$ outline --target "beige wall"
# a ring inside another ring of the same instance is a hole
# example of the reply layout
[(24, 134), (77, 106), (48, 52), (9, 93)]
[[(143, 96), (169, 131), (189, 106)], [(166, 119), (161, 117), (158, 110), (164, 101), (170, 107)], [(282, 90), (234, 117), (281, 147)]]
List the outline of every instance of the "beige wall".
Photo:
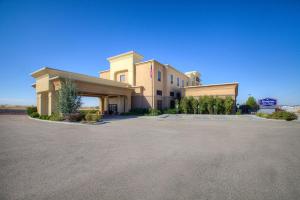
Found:
[(184, 88), (183, 91), (184, 96), (192, 96), (196, 97), (201, 96), (218, 96), (223, 97), (228, 96), (232, 96), (234, 99), (235, 101), (237, 94), (238, 96), (238, 84), (225, 84), (221, 85), (201, 86), (188, 87)]
[(134, 97), (132, 98), (133, 102), (132, 105), (135, 107), (141, 107), (145, 108), (152, 107), (153, 101), (153, 97), (152, 99), (153, 93), (153, 79), (151, 79), (150, 75), (151, 65), (154, 66), (153, 61), (149, 61), (149, 62), (140, 63), (135, 65), (136, 76), (135, 78), (136, 80), (135, 85), (138, 86), (143, 86), (142, 93), (138, 94), (136, 93), (135, 95), (139, 97)]
[(127, 71), (128, 73), (127, 79), (129, 84), (133, 86), (134, 84), (135, 86), (135, 68), (134, 64), (141, 61), (142, 57), (140, 55), (133, 52), (131, 52), (121, 55), (119, 55), (115, 57), (108, 58), (108, 60), (110, 63), (110, 80), (114, 80), (116, 81), (117, 76), (115, 75), (119, 72)]
[(110, 78), (110, 70), (106, 70), (108, 71), (104, 71), (100, 72), (100, 78), (107, 79), (109, 80)]
[(125, 79), (124, 83), (128, 83), (128, 71), (127, 70), (125, 71), (120, 71), (115, 73), (115, 80), (119, 82), (122, 82), (120, 80), (120, 76), (123, 75), (125, 75)]

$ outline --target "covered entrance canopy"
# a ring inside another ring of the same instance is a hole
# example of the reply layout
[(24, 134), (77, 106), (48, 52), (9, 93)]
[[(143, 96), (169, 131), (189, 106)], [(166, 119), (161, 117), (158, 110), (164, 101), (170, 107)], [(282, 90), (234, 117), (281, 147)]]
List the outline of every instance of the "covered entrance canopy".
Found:
[(40, 115), (50, 115), (56, 111), (57, 91), (60, 89), (62, 80), (67, 79), (74, 81), (77, 90), (79, 95), (83, 96), (94, 97), (99, 97), (100, 111), (103, 113), (108, 111), (109, 99), (114, 100), (113, 104), (117, 104), (118, 112), (128, 112), (131, 108), (131, 97), (133, 90), (129, 84), (85, 75), (66, 71), (59, 70), (47, 67), (45, 67), (32, 73), (31, 76), (35, 78), (36, 82), (32, 86), (36, 89), (37, 99), (37, 108)]

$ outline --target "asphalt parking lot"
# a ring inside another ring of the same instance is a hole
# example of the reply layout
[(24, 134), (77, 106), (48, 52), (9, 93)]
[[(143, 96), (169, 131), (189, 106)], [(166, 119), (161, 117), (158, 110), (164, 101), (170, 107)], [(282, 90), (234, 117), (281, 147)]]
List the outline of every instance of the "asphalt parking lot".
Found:
[(108, 119), (105, 123), (98, 125), (73, 125), (44, 122), (29, 119), (25, 116), (0, 115), (0, 199), (61, 199), (142, 200), (155, 199), (172, 200), (176, 199), (243, 200), (260, 200), (264, 199), (277, 200), (294, 200), (300, 198), (300, 122), (291, 122), (253, 119), (245, 117), (239, 117), (227, 119), (210, 117), (203, 118), (183, 117), (150, 118)]

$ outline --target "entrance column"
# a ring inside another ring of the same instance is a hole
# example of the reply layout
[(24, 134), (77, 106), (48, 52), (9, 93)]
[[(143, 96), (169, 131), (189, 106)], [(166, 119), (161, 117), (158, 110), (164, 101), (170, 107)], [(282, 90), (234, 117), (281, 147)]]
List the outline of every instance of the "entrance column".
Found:
[(41, 107), (42, 103), (41, 100), (42, 102), (42, 94), (40, 93), (38, 93), (36, 94), (37, 98), (37, 110), (40, 115), (41, 115), (42, 105)]
[(107, 96), (105, 96), (104, 99), (104, 112), (107, 113), (108, 113), (109, 97)]
[(127, 95), (126, 97), (126, 101), (125, 112), (129, 112), (131, 109), (131, 95)]
[(49, 91), (48, 94), (48, 113), (49, 117), (53, 112), (54, 114), (57, 110), (56, 105), (56, 95), (55, 97), (56, 93), (53, 91)]
[(105, 102), (103, 101), (105, 101), (103, 96), (100, 96), (99, 99), (99, 109), (101, 114), (104, 114), (104, 108)]
[(40, 92), (42, 93), (37, 93), (37, 109), (39, 114), (42, 115), (48, 115), (48, 92)]

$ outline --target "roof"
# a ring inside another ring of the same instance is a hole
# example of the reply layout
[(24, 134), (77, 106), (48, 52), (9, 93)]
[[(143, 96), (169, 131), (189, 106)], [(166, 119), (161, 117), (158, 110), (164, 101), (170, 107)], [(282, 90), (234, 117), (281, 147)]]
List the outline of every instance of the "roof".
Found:
[(210, 87), (217, 86), (232, 85), (237, 85), (237, 87), (239, 83), (237, 82), (233, 82), (231, 83), (214, 84), (202, 85), (191, 86), (187, 86), (183, 88), (190, 88), (205, 87)]
[(187, 77), (188, 76), (184, 73), (178, 70), (172, 66), (168, 64), (163, 64), (158, 61), (154, 59), (149, 60), (135, 63), (135, 65), (141, 64), (149, 62), (156, 62), (162, 65), (167, 68), (169, 68), (167, 67), (171, 68), (177, 72)]
[(51, 76), (51, 79), (64, 78), (85, 82), (99, 84), (116, 87), (126, 88), (130, 89), (130, 85), (126, 83), (123, 83), (111, 80), (95, 77), (77, 73), (61, 70), (56, 69), (48, 67), (44, 67), (32, 73), (31, 74), (32, 77), (37, 78), (43, 75), (48, 74)]
[(108, 61), (115, 59), (128, 55), (131, 55), (132, 54), (140, 58), (141, 59), (143, 59), (143, 56), (140, 54), (134, 51), (128, 51), (130, 52), (121, 53), (123, 54), (118, 54), (118, 55), (107, 58), (107, 60), (110, 60)]

